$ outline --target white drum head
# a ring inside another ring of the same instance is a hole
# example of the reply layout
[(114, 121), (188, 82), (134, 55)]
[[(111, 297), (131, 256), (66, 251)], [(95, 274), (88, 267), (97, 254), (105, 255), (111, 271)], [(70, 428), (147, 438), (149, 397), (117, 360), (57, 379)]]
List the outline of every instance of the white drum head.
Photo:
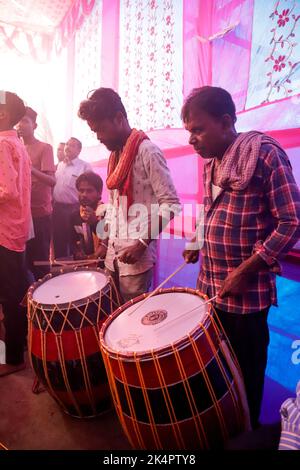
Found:
[(45, 282), (34, 291), (32, 295), (33, 300), (41, 304), (64, 304), (77, 301), (93, 295), (102, 290), (108, 282), (108, 279), (105, 274), (95, 271), (76, 271), (72, 272), (66, 273), (54, 277)]
[[(105, 332), (104, 338), (104, 342), (111, 350), (118, 351), (125, 353), (141, 352), (163, 348), (185, 336), (193, 330), (205, 317), (208, 310), (208, 304), (203, 305), (205, 301), (200, 296), (188, 293), (172, 292), (157, 295), (152, 297), (143, 305), (135, 311), (137, 307), (142, 301), (132, 305), (114, 319)], [(131, 316), (129, 312), (133, 312)]]

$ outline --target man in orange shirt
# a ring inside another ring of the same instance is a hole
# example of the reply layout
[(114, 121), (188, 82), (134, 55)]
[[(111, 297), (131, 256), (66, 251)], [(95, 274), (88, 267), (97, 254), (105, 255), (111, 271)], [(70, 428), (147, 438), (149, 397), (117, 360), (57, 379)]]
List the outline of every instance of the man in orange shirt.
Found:
[(42, 277), (49, 272), (49, 267), (45, 266), (35, 266), (34, 261), (49, 261), (51, 233), (52, 195), (52, 189), (55, 184), (55, 169), (53, 151), (52, 146), (35, 138), (34, 133), (37, 126), (36, 122), (37, 114), (32, 108), (26, 106), (26, 114), (19, 122), (16, 127), (18, 134), (22, 139), (31, 160), (32, 166), (31, 206), (34, 230), (34, 237), (27, 243), (26, 254), (26, 259), (29, 270), (32, 272), (36, 280)]
[(24, 309), (20, 308), (20, 303), (25, 293), (24, 251), (29, 232), (30, 213), (31, 167), (30, 159), (24, 146), (18, 138), (17, 133), (13, 128), (25, 113), (25, 107), (23, 101), (15, 94), (8, 92), (0, 92), (0, 302), (3, 308), (5, 331), (6, 357), (6, 364), (0, 364), (0, 377), (15, 372), (24, 368), (24, 346), (26, 335), (26, 317)]

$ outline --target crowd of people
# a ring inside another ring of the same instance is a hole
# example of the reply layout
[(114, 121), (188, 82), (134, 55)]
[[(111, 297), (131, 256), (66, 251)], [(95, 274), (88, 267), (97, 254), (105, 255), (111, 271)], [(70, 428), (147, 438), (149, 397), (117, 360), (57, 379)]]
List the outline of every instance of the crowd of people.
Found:
[[(102, 202), (103, 181), (93, 170), (90, 164), (79, 158), (82, 148), (81, 142), (74, 137), (59, 145), (57, 151), (58, 164), (55, 168), (52, 146), (35, 138), (37, 113), (13, 93), (5, 92), (0, 107), (0, 300), (3, 308), (6, 337), (6, 364), (0, 365), (0, 377), (24, 368), (24, 346), (26, 334), (26, 317), (21, 302), (30, 283), (48, 272), (51, 253), (57, 259), (72, 256), (75, 260), (96, 259), (114, 280), (124, 302), (148, 291), (151, 286), (156, 258), (157, 238), (167, 224), (180, 210), (180, 202), (166, 161), (162, 152), (143, 131), (131, 128), (120, 96), (110, 88), (99, 88), (80, 104), (78, 114), (110, 152), (106, 183), (109, 193), (109, 201)], [(236, 110), (231, 95), (222, 88), (206, 86), (192, 91), (183, 104), (182, 119), (196, 153), (204, 159), (204, 238), (200, 247), (194, 239), (193, 250), (188, 245), (182, 256), (188, 262), (197, 263), (201, 251), (201, 265), (196, 287), (210, 298), (215, 298), (213, 304), (238, 359), (243, 374), (253, 428), (258, 427), (269, 339), (267, 319), (270, 306), (277, 304), (275, 274), (280, 272), (280, 260), (298, 240), (300, 233), (300, 195), (288, 157), (278, 142), (259, 132), (238, 133), (235, 128)], [(136, 206), (145, 208), (145, 215), (137, 220)]]

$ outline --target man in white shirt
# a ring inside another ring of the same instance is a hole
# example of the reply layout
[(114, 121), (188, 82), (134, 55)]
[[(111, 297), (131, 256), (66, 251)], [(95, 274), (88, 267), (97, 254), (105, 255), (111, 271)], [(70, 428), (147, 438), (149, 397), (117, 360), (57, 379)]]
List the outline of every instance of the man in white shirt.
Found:
[(86, 120), (91, 130), (96, 133), (97, 139), (105, 145), (111, 152), (108, 165), (108, 177), (106, 181), (109, 191), (109, 204), (107, 212), (107, 221), (109, 225), (109, 239), (105, 263), (106, 267), (116, 280), (124, 301), (127, 301), (149, 290), (152, 279), (153, 269), (156, 259), (156, 238), (169, 221), (180, 209), (179, 200), (165, 159), (160, 149), (150, 141), (146, 134), (130, 127), (127, 118), (127, 114), (120, 97), (114, 90), (107, 88), (98, 88), (88, 99), (80, 104), (79, 117)]
[(56, 178), (56, 184), (54, 188), (53, 195), (54, 204), (53, 209), (53, 237), (55, 258), (65, 257), (71, 255), (71, 226), (70, 219), (73, 212), (79, 209), (78, 194), (76, 187), (76, 181), (79, 176), (87, 171), (93, 171), (90, 164), (78, 158), (82, 148), (81, 142), (73, 136), (65, 144), (64, 152), (65, 158), (58, 164), (55, 176)]

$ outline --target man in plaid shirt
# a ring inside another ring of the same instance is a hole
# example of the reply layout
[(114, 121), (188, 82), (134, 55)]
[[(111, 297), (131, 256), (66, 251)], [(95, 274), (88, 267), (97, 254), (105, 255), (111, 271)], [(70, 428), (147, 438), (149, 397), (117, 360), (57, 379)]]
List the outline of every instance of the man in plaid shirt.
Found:
[[(206, 160), (204, 171), (204, 241), (201, 249), (202, 261), (197, 287), (211, 298), (217, 295), (214, 306), (236, 354), (243, 374), (249, 406), (252, 428), (259, 426), (259, 417), (262, 398), (269, 337), (267, 317), (270, 306), (277, 305), (275, 278), (275, 273), (280, 273), (279, 259), (286, 255), (300, 237), (300, 193), (294, 178), (289, 160), (285, 152), (274, 139), (255, 131), (239, 134), (235, 130), (236, 113), (234, 103), (230, 94), (221, 88), (206, 86), (192, 91), (182, 109), (182, 118), (186, 128), (190, 133), (189, 142), (200, 156)], [(199, 250), (185, 250), (184, 257), (189, 262), (198, 262)]]

